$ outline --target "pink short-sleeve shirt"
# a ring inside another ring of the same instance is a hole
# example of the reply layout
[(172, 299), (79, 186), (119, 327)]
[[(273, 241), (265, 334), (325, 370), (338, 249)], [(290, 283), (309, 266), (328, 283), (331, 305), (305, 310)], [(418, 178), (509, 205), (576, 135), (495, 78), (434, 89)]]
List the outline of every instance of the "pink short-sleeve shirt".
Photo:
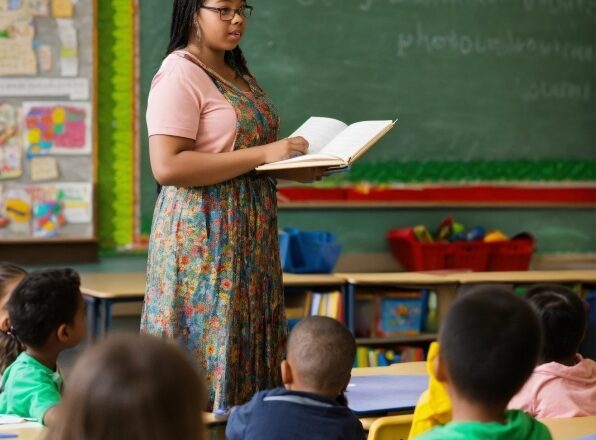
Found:
[(148, 99), (146, 119), (149, 136), (158, 135), (167, 135), (187, 138), (195, 140), (195, 150), (208, 153), (230, 152), (234, 147), (237, 117), (234, 109), (224, 97), (204, 70), (193, 62), (174, 52), (166, 57), (153, 79)]

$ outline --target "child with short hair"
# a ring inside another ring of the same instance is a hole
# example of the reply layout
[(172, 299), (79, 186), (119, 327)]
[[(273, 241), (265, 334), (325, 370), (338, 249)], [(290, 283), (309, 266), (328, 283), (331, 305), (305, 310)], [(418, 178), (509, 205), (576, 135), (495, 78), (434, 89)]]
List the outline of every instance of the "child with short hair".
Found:
[(204, 440), (205, 434), (201, 415), (207, 404), (207, 393), (206, 386), (201, 376), (186, 354), (175, 343), (154, 337), (131, 334), (121, 334), (108, 337), (87, 350), (76, 363), (70, 375), (63, 399), (58, 408), (58, 421), (50, 430), (45, 440), (112, 440), (116, 439), (137, 440)]
[(565, 286), (552, 284), (539, 284), (530, 287), (524, 297), (537, 312), (541, 322), (544, 342), (539, 359), (539, 364), (520, 392), (509, 403), (509, 408), (518, 408), (537, 418), (549, 418), (572, 417), (596, 415), (596, 361), (589, 359), (585, 359), (577, 352), (587, 329), (587, 314), (582, 298)]
[(287, 358), (282, 362), (281, 371), (284, 388), (257, 392), (247, 404), (232, 408), (226, 428), (226, 439), (231, 440), (271, 440), (285, 438), (312, 440), (325, 439), (363, 440), (365, 437), (361, 423), (345, 404), (340, 403), (350, 379), (355, 355), (355, 342), (351, 333), (337, 320), (321, 316), (311, 316), (300, 321), (290, 334), (287, 346)]
[(0, 262), (0, 375), (2, 375), (6, 368), (15, 361), (18, 356), (24, 349), (23, 347), (10, 331), (10, 324), (8, 314), (7, 304), (13, 290), (26, 274), (26, 270), (12, 263), (6, 262)]
[(531, 373), (537, 360), (541, 339), (539, 324), (535, 314), (529, 305), (510, 290), (501, 286), (488, 285), (477, 287), (458, 297), (448, 311), (445, 321), (441, 325), (439, 338), (440, 350), (436, 365), (436, 377), (445, 383), (452, 403), (452, 421), (443, 426), (438, 426), (416, 438), (422, 440), (465, 438), (470, 440), (479, 439), (516, 440), (551, 440), (551, 435), (546, 427), (520, 410), (506, 410), (507, 404), (511, 398), (522, 386)]
[(62, 378), (57, 369), (56, 361), (59, 353), (80, 343), (85, 333), (84, 303), (80, 290), (80, 277), (73, 269), (53, 269), (33, 272), (25, 276), (13, 291), (7, 305), (12, 333), (26, 348), (5, 371), (0, 382), (0, 414), (9, 414), (33, 419), (45, 425), (51, 425), (55, 419), (55, 406), (60, 400)]

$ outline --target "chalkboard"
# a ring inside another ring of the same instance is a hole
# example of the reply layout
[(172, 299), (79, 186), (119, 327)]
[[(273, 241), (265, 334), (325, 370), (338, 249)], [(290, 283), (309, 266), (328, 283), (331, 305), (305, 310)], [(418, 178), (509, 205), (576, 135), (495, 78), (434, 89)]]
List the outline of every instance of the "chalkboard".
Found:
[[(251, 70), (276, 104), (282, 116), (282, 135), (287, 135), (311, 115), (335, 117), (349, 123), (365, 119), (398, 119), (397, 127), (363, 157), (362, 162), (471, 161), (575, 160), (595, 161), (595, 0), (261, 0), (252, 3), (255, 9), (248, 31), (241, 44)], [(160, 63), (167, 41), (169, 12), (159, 0), (144, 0), (141, 5), (141, 115), (144, 111), (150, 80)], [(153, 207), (154, 194), (147, 157), (146, 138), (143, 134), (142, 226), (147, 232)]]

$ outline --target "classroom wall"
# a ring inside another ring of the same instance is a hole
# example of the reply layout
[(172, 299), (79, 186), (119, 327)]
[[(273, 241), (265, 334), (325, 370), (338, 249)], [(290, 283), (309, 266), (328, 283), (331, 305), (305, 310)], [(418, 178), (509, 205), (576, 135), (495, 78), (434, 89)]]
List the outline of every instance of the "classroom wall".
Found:
[[(571, 158), (596, 163), (596, 138), (594, 122), (595, 87), (593, 2), (582, 6), (554, 9), (551, 2), (534, 2), (410, 0), (382, 1), (289, 0), (253, 2), (256, 9), (251, 25), (258, 25), (243, 47), (251, 65), (264, 86), (279, 103), (284, 123), (283, 135), (308, 116), (320, 111), (333, 116), (334, 109), (349, 120), (380, 117), (388, 112), (406, 116), (377, 152), (371, 152), (367, 160), (406, 159), (417, 160), (430, 155), (444, 159), (455, 157), (459, 160), (552, 159)], [(384, 233), (393, 228), (424, 224), (432, 228), (449, 214), (467, 226), (483, 225), (510, 234), (528, 230), (537, 238), (538, 253), (596, 253), (596, 211), (592, 208), (501, 208), (497, 206), (490, 208), (281, 209), (278, 226), (328, 230), (336, 233), (346, 253), (388, 252)], [(453, 30), (460, 35), (472, 35), (488, 41), (493, 34), (502, 36), (517, 32), (544, 44), (563, 45), (571, 58), (537, 55), (529, 50), (512, 58), (494, 57), (489, 70), (481, 66), (482, 54), (476, 53), (468, 57), (445, 50), (432, 57), (430, 48), (423, 58), (415, 53), (415, 45), (399, 49), (399, 39), (418, 38), (421, 25), (428, 34), (446, 35)], [(140, 5), (141, 84), (140, 123), (142, 133), (146, 133), (144, 115), (150, 82), (164, 54), (169, 28), (169, 12), (161, 0), (143, 0)], [(156, 193), (148, 162), (146, 136), (141, 135), (141, 225), (143, 234), (148, 232)], [(562, 78), (581, 85), (575, 97), (566, 92), (555, 100), (535, 94), (547, 93), (539, 87), (531, 94), (533, 77), (540, 84), (557, 83)], [(353, 89), (376, 82), (374, 99), (356, 91), (356, 104), (344, 96), (339, 86), (346, 83)], [(502, 103), (490, 118), (482, 118), (482, 112), (512, 90), (519, 100), (519, 105), (510, 107)], [(433, 62), (438, 66), (449, 65), (454, 82), (434, 71)], [(340, 52), (344, 64), (333, 66), (329, 57)], [(482, 16), (495, 16), (495, 23), (483, 27)], [(356, 48), (371, 56), (349, 58)], [(327, 28), (341, 37), (321, 38)], [(400, 70), (394, 65), (398, 60), (403, 67), (413, 60), (414, 65)], [(561, 134), (565, 127), (571, 127), (570, 135)], [(380, 66), (371, 77), (371, 65)], [(509, 24), (505, 27), (494, 24), (499, 20)], [(523, 17), (516, 8), (525, 8)], [(435, 7), (447, 12), (441, 16)], [(578, 72), (567, 70), (579, 66)], [(465, 107), (475, 103), (481, 107)], [(376, 25), (380, 32), (371, 32)]]

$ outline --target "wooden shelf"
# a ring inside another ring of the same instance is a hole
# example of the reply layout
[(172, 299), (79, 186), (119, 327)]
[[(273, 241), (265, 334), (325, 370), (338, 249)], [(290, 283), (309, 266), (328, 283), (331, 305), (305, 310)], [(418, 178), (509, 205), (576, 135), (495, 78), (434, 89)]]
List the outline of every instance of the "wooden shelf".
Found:
[(356, 345), (381, 345), (398, 344), (420, 342), (431, 342), (436, 340), (439, 334), (433, 333), (424, 333), (419, 335), (414, 335), (392, 336), (386, 337), (364, 338), (356, 338)]

